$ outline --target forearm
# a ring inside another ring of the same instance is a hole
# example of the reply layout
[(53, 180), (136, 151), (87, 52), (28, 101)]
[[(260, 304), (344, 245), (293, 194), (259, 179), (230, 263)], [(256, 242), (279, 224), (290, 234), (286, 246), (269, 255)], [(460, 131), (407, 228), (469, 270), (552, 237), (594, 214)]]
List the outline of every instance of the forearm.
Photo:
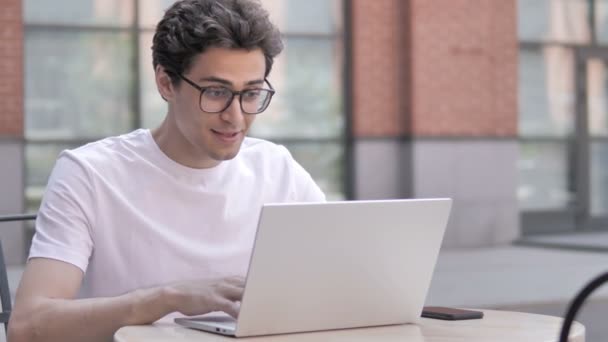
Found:
[(10, 322), (9, 341), (13, 342), (56, 341), (111, 341), (113, 334), (120, 328), (127, 325), (149, 324), (153, 322), (174, 310), (167, 295), (167, 290), (160, 288), (138, 290), (118, 297), (71, 300), (61, 299), (47, 299), (34, 301), (29, 305), (25, 305), (23, 310), (18, 310), (14, 312)]

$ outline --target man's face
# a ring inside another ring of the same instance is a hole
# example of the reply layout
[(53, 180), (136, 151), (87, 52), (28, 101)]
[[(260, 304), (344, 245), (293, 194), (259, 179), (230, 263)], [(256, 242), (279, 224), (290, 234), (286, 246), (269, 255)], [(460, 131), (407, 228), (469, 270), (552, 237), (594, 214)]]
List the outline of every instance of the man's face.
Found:
[[(237, 154), (244, 138), (256, 116), (243, 113), (239, 103), (239, 96), (235, 97), (227, 109), (219, 113), (212, 113), (204, 112), (199, 103), (201, 92), (185, 82), (180, 80), (170, 104), (177, 128), (185, 140), (187, 150), (191, 150), (192, 157), (200, 163), (215, 166), (221, 161), (234, 158)], [(201, 87), (222, 87), (235, 91), (266, 88), (264, 81), (265, 69), (265, 59), (262, 51), (258, 49), (249, 51), (241, 49), (211, 48), (194, 58), (191, 68), (184, 76)]]

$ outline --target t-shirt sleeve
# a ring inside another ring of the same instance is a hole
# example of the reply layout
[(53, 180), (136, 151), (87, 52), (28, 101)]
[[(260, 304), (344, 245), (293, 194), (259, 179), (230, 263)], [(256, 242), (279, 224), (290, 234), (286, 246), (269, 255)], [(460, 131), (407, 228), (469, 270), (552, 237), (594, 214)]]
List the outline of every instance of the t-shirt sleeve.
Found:
[(293, 196), (293, 200), (296, 202), (326, 202), (326, 196), (310, 175), (292, 156), (287, 149), (285, 149), (288, 158), (289, 168), (292, 174)]
[(59, 157), (49, 179), (38, 214), (36, 222), (36, 231), (32, 241), (29, 255), (29, 259), (38, 257), (54, 259), (73, 264), (85, 272), (93, 249), (93, 243), (91, 229), (94, 222), (94, 207), (93, 184), (87, 170), (82, 163), (68, 151), (63, 151)]

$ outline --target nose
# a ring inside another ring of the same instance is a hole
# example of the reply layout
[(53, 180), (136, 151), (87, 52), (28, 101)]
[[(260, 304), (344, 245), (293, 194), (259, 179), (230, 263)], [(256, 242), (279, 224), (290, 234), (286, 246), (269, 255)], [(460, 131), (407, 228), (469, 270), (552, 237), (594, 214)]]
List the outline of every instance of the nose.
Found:
[(233, 123), (237, 123), (244, 118), (244, 114), (241, 109), (240, 100), (240, 95), (238, 95), (233, 97), (230, 104), (224, 111), (220, 113), (220, 117), (225, 121)]

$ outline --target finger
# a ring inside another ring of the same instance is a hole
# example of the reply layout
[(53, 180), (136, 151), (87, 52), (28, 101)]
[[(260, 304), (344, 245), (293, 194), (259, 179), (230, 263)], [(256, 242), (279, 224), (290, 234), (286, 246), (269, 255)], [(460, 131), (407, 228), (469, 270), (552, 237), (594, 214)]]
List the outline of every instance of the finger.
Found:
[(238, 316), (240, 309), (240, 305), (236, 302), (226, 300), (219, 302), (220, 306), (220, 311), (222, 311), (235, 318), (238, 318)]
[(240, 301), (242, 298), (244, 290), (242, 287), (239, 287), (228, 284), (224, 284), (224, 286), (220, 287), (220, 295), (225, 298), (232, 301)]
[(230, 284), (240, 287), (244, 287), (245, 285), (245, 278), (241, 276), (232, 276), (224, 279), (224, 281)]

